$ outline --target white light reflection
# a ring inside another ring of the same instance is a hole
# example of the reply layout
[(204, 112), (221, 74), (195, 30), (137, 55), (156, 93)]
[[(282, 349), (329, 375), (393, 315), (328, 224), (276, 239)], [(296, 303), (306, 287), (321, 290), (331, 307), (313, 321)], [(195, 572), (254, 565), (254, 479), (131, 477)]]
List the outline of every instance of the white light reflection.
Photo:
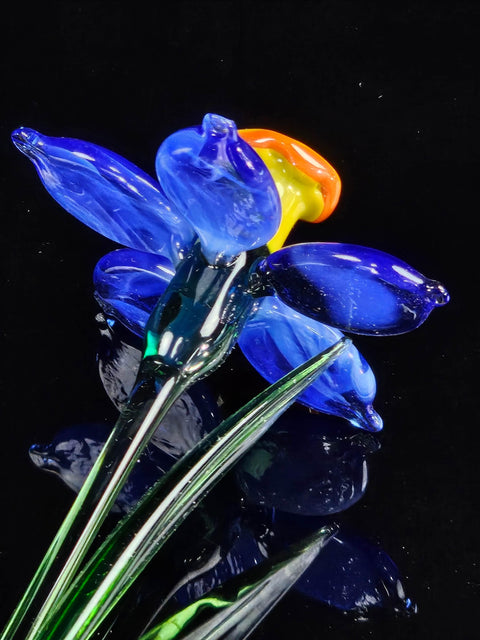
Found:
[(302, 148), (295, 144), (292, 144), (292, 146), (299, 155), (303, 158), (310, 164), (322, 170), (324, 170), (324, 168), (320, 162), (319, 162), (311, 155), (303, 150)]
[(174, 336), (172, 332), (170, 331), (165, 331), (162, 336), (158, 348), (158, 352), (157, 350), (158, 355), (163, 356), (167, 353)]
[(393, 265), (391, 270), (393, 270), (406, 279), (416, 284), (424, 284), (424, 279), (401, 266), (397, 265)]
[(86, 160), (94, 162), (96, 161), (95, 158), (83, 152), (77, 151), (72, 151), (73, 155), (78, 156), (76, 157), (82, 158)]
[(356, 262), (361, 262), (361, 259), (357, 257), (347, 254), (341, 254), (337, 253), (339, 254), (334, 254), (333, 257), (343, 260), (347, 261)]

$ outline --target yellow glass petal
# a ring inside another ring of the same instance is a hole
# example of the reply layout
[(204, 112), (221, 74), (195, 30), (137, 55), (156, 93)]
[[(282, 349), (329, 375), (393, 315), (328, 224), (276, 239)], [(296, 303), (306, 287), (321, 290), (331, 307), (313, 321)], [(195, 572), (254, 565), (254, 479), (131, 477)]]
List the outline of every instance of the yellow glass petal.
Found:
[(273, 150), (257, 148), (257, 151), (271, 173), (280, 196), (282, 208), (282, 217), (280, 226), (275, 235), (268, 243), (268, 247), (271, 252), (281, 248), (294, 225), (299, 219), (313, 223), (320, 216), (324, 208), (324, 199), (318, 183), (294, 166), (279, 153)]

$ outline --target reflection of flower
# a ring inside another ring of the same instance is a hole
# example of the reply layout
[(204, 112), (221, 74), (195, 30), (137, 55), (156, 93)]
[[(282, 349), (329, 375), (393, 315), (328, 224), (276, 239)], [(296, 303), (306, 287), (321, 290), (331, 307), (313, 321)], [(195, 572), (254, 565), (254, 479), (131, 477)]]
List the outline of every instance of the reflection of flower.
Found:
[[(320, 176), (320, 187), (297, 166), (294, 153), (308, 163), (308, 148), (279, 134), (246, 129), (244, 140), (232, 121), (207, 113), (201, 126), (182, 130), (168, 137), (158, 149), (156, 164), (158, 183), (132, 164), (112, 152), (78, 140), (45, 137), (30, 129), (18, 129), (12, 136), (17, 147), (32, 159), (47, 190), (65, 209), (102, 234), (129, 248), (117, 250), (100, 259), (95, 270), (96, 297), (105, 310), (140, 334), (155, 303), (167, 287), (177, 267), (199, 239), (206, 263), (216, 268), (233, 263), (245, 250), (251, 256), (246, 294), (255, 297), (239, 338), (240, 347), (253, 366), (269, 381), (275, 381), (292, 368), (340, 339), (341, 331), (373, 335), (389, 335), (412, 330), (422, 323), (434, 307), (446, 303), (449, 296), (440, 284), (426, 278), (406, 264), (382, 252), (353, 245), (330, 243), (307, 243), (278, 249), (280, 227), (282, 239), (306, 209), (320, 208), (306, 219), (322, 219), (322, 208), (334, 209), (340, 184), (333, 169), (310, 149), (312, 162)], [(343, 417), (357, 427), (375, 431), (381, 429), (381, 420), (372, 407), (376, 383), (371, 369), (352, 344), (348, 349), (298, 400), (315, 409)], [(229, 291), (225, 291), (222, 313), (228, 316)], [(309, 196), (302, 197), (305, 184)], [(290, 141), (293, 152), (285, 151)]]

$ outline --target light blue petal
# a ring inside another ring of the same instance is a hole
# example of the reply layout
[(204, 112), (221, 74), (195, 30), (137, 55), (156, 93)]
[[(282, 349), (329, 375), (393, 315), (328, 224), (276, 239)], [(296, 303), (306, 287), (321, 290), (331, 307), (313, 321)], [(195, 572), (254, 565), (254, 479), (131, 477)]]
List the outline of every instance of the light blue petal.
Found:
[[(341, 332), (298, 313), (275, 297), (261, 298), (258, 308), (247, 322), (239, 338), (238, 343), (247, 359), (268, 382), (273, 382), (292, 369), (338, 341), (342, 336)], [(350, 345), (322, 375), (298, 398), (299, 402), (319, 411), (347, 419), (353, 426), (371, 431), (379, 431), (382, 427), (382, 420), (374, 410), (372, 404), (376, 390), (376, 382), (373, 372), (363, 357), (354, 346)]]
[(167, 256), (174, 264), (180, 255), (191, 245), (194, 233), (191, 227), (168, 200), (156, 182), (140, 169), (120, 156), (99, 146), (76, 139), (44, 136), (31, 128), (19, 128), (12, 133), (13, 143), (33, 162), (46, 189), (61, 206), (86, 225), (115, 242), (133, 248)]
[(210, 263), (227, 262), (243, 251), (262, 247), (273, 237), (280, 223), (281, 210), (279, 197), (271, 174), (256, 152), (238, 136), (235, 123), (218, 115), (206, 114), (201, 126), (180, 130), (168, 137), (159, 148), (156, 160), (157, 176), (168, 197), (189, 221), (200, 238), (204, 254)]

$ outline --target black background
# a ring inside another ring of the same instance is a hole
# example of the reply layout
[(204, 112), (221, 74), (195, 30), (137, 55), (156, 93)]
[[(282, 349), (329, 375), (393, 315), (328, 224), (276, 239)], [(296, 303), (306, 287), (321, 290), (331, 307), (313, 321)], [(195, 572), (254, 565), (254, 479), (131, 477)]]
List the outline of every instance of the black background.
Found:
[(91, 294), (91, 272), (98, 258), (115, 246), (65, 214), (43, 189), (31, 164), (10, 144), (10, 132), (19, 125), (30, 126), (46, 134), (81, 138), (111, 148), (153, 175), (155, 151), (164, 138), (177, 129), (200, 123), (205, 112), (217, 112), (234, 120), (238, 126), (275, 129), (303, 141), (324, 155), (341, 174), (344, 189), (335, 215), (319, 226), (298, 225), (290, 240), (344, 241), (374, 247), (394, 254), (447, 287), (453, 300), (413, 333), (390, 338), (363, 338), (355, 341), (377, 374), (377, 409), (384, 419), (380, 450), (370, 464), (370, 482), (365, 498), (351, 509), (357, 528), (378, 539), (401, 569), (409, 595), (418, 605), (418, 614), (409, 620), (351, 621), (289, 595), (253, 635), (255, 639), (310, 638), (474, 638), (480, 586), (477, 429), (478, 298), (478, 47), (480, 8), (474, 0), (452, 2), (244, 1), (229, 2), (121, 3), (52, 3), (28, 7), (18, 2), (3, 10), (1, 33), (0, 201), (1, 205), (1, 419), (2, 423), (0, 589), (0, 618), (3, 623), (21, 593), (72, 500), (70, 491), (54, 478), (35, 469), (27, 456), (30, 443), (48, 441), (59, 428), (74, 422), (108, 420), (115, 414), (100, 384), (95, 363), (96, 307)]

